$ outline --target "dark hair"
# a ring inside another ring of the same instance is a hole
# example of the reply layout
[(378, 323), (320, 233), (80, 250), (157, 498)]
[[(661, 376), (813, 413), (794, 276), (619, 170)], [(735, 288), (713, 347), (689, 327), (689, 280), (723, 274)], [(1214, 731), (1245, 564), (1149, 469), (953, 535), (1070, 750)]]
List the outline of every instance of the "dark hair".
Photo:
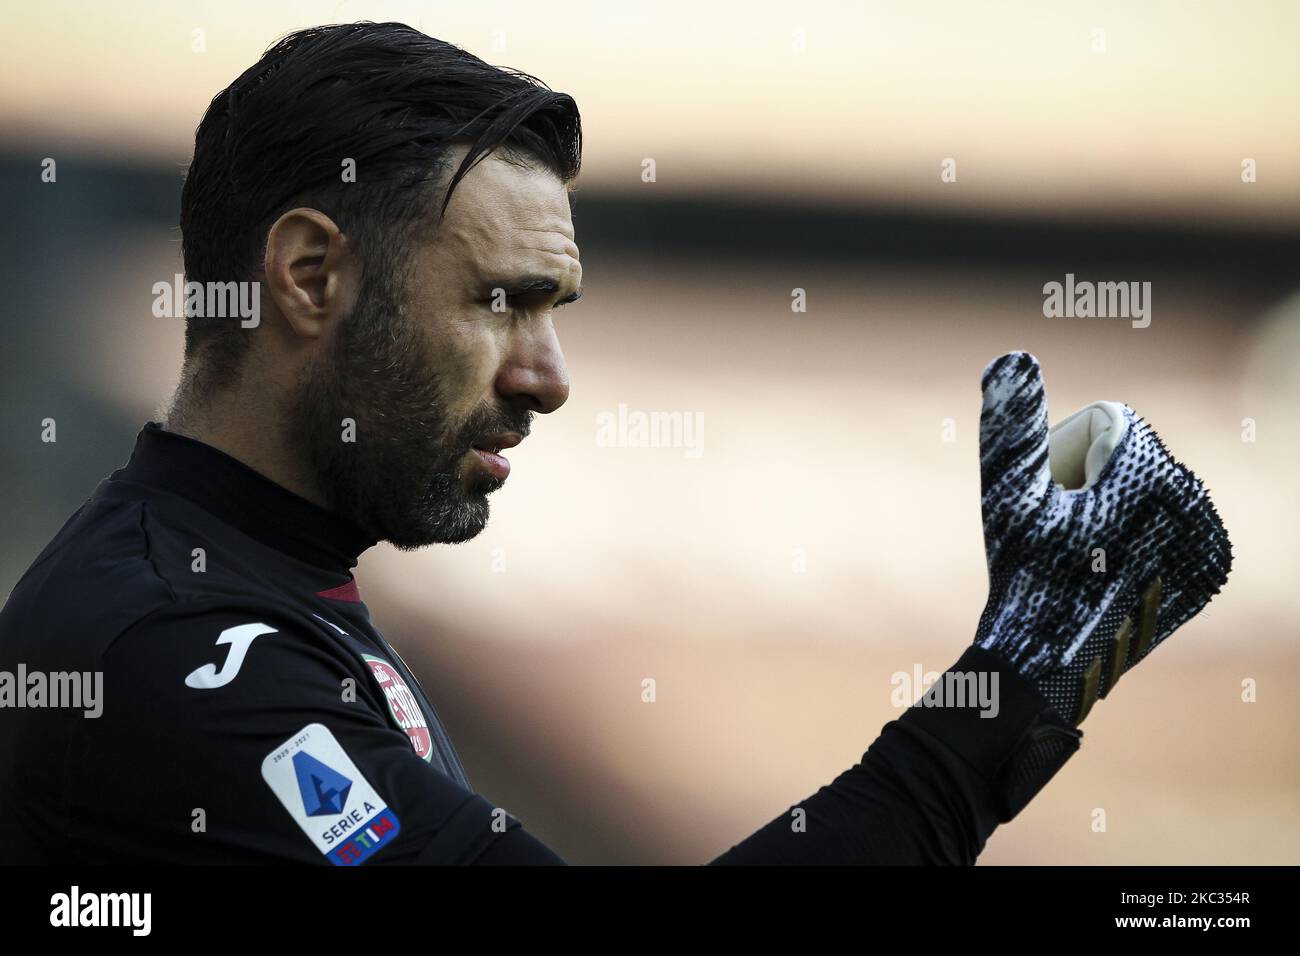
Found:
[[(477, 160), (500, 146), (502, 158), (541, 165), (569, 184), (578, 174), (581, 161), (581, 122), (575, 100), (525, 73), (491, 65), (465, 51), (404, 24), (363, 22), (312, 28), (286, 35), (212, 101), (196, 131), (195, 149), (182, 192), (180, 221), (186, 277), (196, 282), (249, 280), (260, 271), (268, 229), (282, 213), (298, 205), (309, 205), (331, 215), (359, 252), (365, 275), (395, 268), (416, 225), (431, 213), (431, 200), (450, 165), (448, 149), (459, 142), (472, 145), (448, 187), (438, 215), (440, 221), (456, 186)], [(189, 317), (186, 326), (185, 359), (204, 349), (205, 372), (221, 378), (237, 367), (249, 341), (237, 322)], [(344, 159), (355, 160), (356, 182), (342, 182)]]

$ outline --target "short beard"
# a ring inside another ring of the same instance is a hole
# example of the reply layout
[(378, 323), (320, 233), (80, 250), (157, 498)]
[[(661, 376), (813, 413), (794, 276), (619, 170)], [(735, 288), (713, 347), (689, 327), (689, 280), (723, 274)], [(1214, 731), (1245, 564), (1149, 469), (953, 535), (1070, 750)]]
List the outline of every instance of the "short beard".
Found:
[[(399, 290), (400, 280), (391, 272), (384, 278), (365, 281), (354, 310), (339, 327), (327, 355), (307, 369), (291, 411), (291, 428), (330, 508), (379, 540), (386, 540), (405, 551), (436, 543), (456, 543), (472, 539), (484, 529), (490, 516), (487, 497), (503, 483), (484, 471), (467, 487), (462, 473), (464, 457), (476, 440), (505, 431), (528, 432), (531, 412), (478, 406), (462, 424), (446, 420), (447, 397), (428, 348), (408, 317)], [(353, 441), (345, 441), (345, 419), (355, 421)]]

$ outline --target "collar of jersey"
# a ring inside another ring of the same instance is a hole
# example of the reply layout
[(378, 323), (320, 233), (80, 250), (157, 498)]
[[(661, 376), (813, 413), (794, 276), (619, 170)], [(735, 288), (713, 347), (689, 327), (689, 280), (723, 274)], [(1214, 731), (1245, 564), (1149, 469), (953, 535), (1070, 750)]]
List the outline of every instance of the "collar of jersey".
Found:
[(139, 483), (183, 497), (249, 536), (291, 556), (326, 570), (350, 574), (361, 553), (378, 541), (342, 517), (307, 501), (231, 456), (203, 442), (164, 429), (161, 423), (150, 421), (140, 431), (131, 459), (111, 478)]

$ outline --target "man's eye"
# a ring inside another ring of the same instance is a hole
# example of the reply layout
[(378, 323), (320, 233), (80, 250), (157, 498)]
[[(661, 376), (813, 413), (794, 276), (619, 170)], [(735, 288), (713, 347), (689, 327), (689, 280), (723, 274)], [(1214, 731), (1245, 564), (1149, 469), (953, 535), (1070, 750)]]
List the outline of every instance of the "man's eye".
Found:
[[(512, 313), (518, 309), (523, 307), (518, 297), (512, 296), (501, 297), (493, 296), (482, 300), (482, 303), (495, 312), (502, 314)], [(552, 306), (552, 311), (560, 311), (573, 302), (563, 301)]]

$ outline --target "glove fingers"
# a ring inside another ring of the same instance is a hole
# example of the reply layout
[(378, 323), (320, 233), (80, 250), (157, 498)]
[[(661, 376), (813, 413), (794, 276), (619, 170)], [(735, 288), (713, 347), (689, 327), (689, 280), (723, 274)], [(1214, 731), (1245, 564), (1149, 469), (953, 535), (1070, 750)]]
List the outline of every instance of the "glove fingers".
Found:
[(986, 508), (1028, 500), (1041, 500), (1050, 485), (1048, 410), (1040, 365), (1029, 352), (1010, 352), (991, 362), (982, 374), (983, 405), (980, 422), (981, 483)]

